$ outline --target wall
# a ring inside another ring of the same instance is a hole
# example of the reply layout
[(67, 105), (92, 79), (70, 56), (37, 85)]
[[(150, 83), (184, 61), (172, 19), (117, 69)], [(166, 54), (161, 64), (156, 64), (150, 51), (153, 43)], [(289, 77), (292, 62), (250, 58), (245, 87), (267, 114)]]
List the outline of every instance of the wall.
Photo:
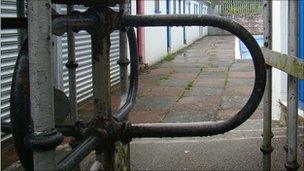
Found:
[[(279, 52), (286, 54), (288, 53), (288, 14), (288, 1), (273, 1), (273, 29), (273, 42), (272, 40), (273, 46), (273, 50)], [(287, 95), (287, 75), (283, 72), (274, 68), (273, 69), (273, 74), (272, 78), (273, 78), (272, 90), (273, 94), (272, 101), (272, 112), (273, 119), (279, 120), (280, 116), (280, 110), (279, 101), (286, 101)]]
[[(167, 54), (167, 27), (144, 27), (144, 38), (145, 36), (144, 44), (145, 48), (144, 49), (144, 62), (150, 66), (162, 60)], [(170, 27), (171, 39), (171, 54), (182, 48), (190, 44), (196, 40), (202, 37), (207, 35), (207, 28), (201, 28), (196, 26), (197, 27), (186, 27), (186, 40), (187, 44), (184, 44), (183, 39), (183, 27)], [(166, 0), (159, 0), (159, 9), (160, 13), (155, 13), (155, 0), (148, 0), (144, 2), (144, 15), (162, 15), (166, 14)], [(187, 3), (190, 2), (190, 14), (194, 14), (194, 4), (197, 4), (198, 8), (197, 12), (199, 13), (199, 1), (186, 1), (186, 14), (189, 14), (189, 9)], [(136, 1), (132, 0), (132, 14), (136, 14)], [(170, 14), (174, 13), (174, 4), (173, 0), (169, 0), (170, 4)], [(179, 14), (179, 4), (178, 0), (176, 0), (175, 6), (176, 4), (175, 10), (176, 14)], [(181, 14), (183, 14), (183, 0), (181, 2)], [(203, 5), (205, 9), (205, 13), (207, 13), (207, 6)]]
[[(167, 31), (166, 32), (166, 27), (146, 27), (144, 28), (145, 32), (145, 42), (144, 40), (145, 48), (145, 61), (148, 65), (152, 65), (161, 60), (163, 56), (167, 53), (167, 39), (166, 35)], [(158, 9), (162, 12), (158, 14), (155, 14), (155, 4), (153, 0), (148, 0), (150, 1), (145, 1), (144, 6), (144, 12), (146, 15), (153, 14), (153, 15), (166, 14), (166, 1), (164, 0), (160, 0), (160, 9)]]

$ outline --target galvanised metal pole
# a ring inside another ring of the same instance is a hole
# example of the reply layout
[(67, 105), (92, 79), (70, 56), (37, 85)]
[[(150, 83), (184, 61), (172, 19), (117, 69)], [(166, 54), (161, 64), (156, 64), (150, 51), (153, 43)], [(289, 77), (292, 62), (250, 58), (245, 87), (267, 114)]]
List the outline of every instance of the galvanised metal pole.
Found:
[[(265, 90), (264, 95), (263, 104), (264, 108), (263, 119), (263, 143), (260, 149), (263, 153), (263, 171), (267, 171), (271, 170), (271, 154), (273, 150), (273, 148), (271, 144), (271, 140), (273, 135), (271, 128), (272, 126), (272, 95), (272, 68), (271, 66), (267, 66), (266, 71), (266, 77), (267, 77)], [(271, 49), (272, 49), (272, 0), (265, 0), (264, 3), (263, 23), (264, 25), (264, 47)]]
[[(285, 166), (287, 170), (296, 170), (300, 167), (297, 161), (297, 132), (298, 124), (297, 126), (298, 114), (298, 80), (297, 78), (290, 75), (288, 75), (288, 91), (287, 98), (288, 118), (288, 122), (287, 127), (288, 125), (287, 134), (288, 141), (287, 156), (287, 160)], [(288, 34), (288, 54), (291, 55), (297, 56), (298, 36), (298, 1), (296, 0), (289, 0), (288, 7), (289, 18), (288, 29), (289, 27)]]
[[(129, 61), (127, 53), (128, 52), (127, 47), (127, 39), (126, 30), (120, 30), (119, 36), (120, 40), (120, 57), (118, 61), (118, 63), (120, 67), (120, 83), (121, 101), (121, 106), (125, 103), (127, 96), (127, 95), (128, 87), (127, 89), (128, 83), (128, 66), (130, 62)], [(126, 14), (130, 13), (129, 12), (128, 5), (125, 3), (121, 4), (120, 5), (120, 11)]]
[[(66, 64), (67, 69), (68, 67), (69, 81), (69, 97), (71, 113), (71, 119), (72, 123), (76, 123), (77, 119), (78, 120), (77, 101), (76, 82), (76, 69), (78, 65), (76, 62), (75, 49), (75, 34), (72, 30), (68, 30), (67, 32), (68, 48), (68, 61)], [(67, 8), (67, 13), (70, 14), (73, 12), (74, 8), (74, 6), (72, 5), (68, 5)]]
[[(51, 0), (28, 0), (28, 11), (29, 55), (29, 70), (30, 92), (31, 116), (33, 123), (33, 136), (45, 135), (50, 134), (53, 132), (55, 126), (54, 117), (54, 97), (52, 65), (52, 46), (51, 39), (52, 33), (51, 20), (52, 22), (51, 13)], [(34, 170), (43, 170), (47, 169), (52, 170), (56, 170), (55, 149), (52, 149), (47, 151), (38, 151), (34, 150)]]

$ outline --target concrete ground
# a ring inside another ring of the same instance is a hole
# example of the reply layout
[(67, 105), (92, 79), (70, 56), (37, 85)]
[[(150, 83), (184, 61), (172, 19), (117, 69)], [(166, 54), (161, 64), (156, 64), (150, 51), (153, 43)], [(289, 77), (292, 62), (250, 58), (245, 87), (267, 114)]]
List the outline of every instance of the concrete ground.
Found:
[[(171, 60), (165, 60), (161, 64), (156, 65), (146, 72), (140, 75), (139, 90), (136, 106), (130, 114), (130, 120), (135, 123), (150, 122), (193, 122), (223, 120), (234, 115), (247, 101), (252, 91), (255, 75), (252, 60), (234, 60), (234, 36), (212, 36), (206, 37), (192, 45), (191, 47), (178, 54)], [(262, 106), (260, 106), (251, 119), (256, 119), (261, 118), (262, 110)]]
[[(159, 139), (155, 138), (147, 139), (134, 139), (131, 144), (131, 169), (134, 170), (262, 170), (262, 160), (263, 156), (260, 150), (262, 143), (262, 139), (261, 135), (262, 131), (262, 120), (250, 120), (245, 122), (242, 126), (225, 134), (210, 137), (174, 138), (167, 138)], [(274, 127), (272, 130), (275, 136), (272, 140), (272, 145), (274, 148), (272, 155), (272, 170), (286, 170), (284, 166), (286, 159), (283, 147), (286, 141), (285, 132), (286, 134), (286, 128), (278, 127), (277, 123), (273, 123)], [(303, 135), (304, 131), (303, 127), (298, 130), (299, 134), (298, 143), (298, 161), (301, 166), (300, 170), (304, 169), (303, 165), (304, 158)]]
[[(215, 36), (202, 39), (189, 48), (175, 56), (173, 60), (167, 60), (153, 67), (148, 71), (140, 75), (140, 87), (136, 105), (130, 115), (130, 121), (134, 123), (173, 122), (203, 122), (225, 120), (237, 113), (247, 101), (252, 91), (255, 76), (252, 60), (234, 60), (234, 37), (230, 36)], [(262, 170), (262, 155), (260, 148), (262, 141), (261, 135), (262, 131), (262, 114), (263, 106), (261, 104), (251, 118), (238, 128), (223, 135), (202, 138), (198, 137), (188, 138), (167, 138), (159, 139), (155, 138), (139, 139), (134, 139), (131, 143), (131, 166), (132, 170)], [(273, 127), (274, 137), (272, 141), (275, 149), (272, 155), (272, 170), (284, 170), (285, 158), (285, 151), (283, 150), (286, 140), (285, 134), (287, 129), (280, 127), (279, 122), (274, 122)], [(303, 166), (303, 128), (299, 129), (299, 150), (298, 157), (299, 161)]]

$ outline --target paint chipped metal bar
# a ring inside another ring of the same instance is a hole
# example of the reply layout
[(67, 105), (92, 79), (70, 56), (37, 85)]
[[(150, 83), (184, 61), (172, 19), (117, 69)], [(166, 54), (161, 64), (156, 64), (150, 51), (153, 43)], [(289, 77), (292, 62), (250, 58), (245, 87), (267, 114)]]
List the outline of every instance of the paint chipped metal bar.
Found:
[[(91, 36), (92, 48), (92, 66), (93, 88), (93, 108), (94, 112), (93, 114), (94, 118), (104, 117), (105, 118), (112, 118), (111, 103), (111, 93), (110, 86), (111, 88), (110, 69), (110, 61), (109, 57), (110, 49), (110, 33), (103, 33), (99, 34), (98, 32), (94, 32)], [(111, 152), (112, 148), (109, 148), (103, 151), (100, 150), (96, 150), (96, 161), (103, 164), (105, 170), (109, 170), (114, 162), (114, 159)]]
[[(104, 18), (100, 17), (98, 12), (95, 13), (91, 11), (87, 11), (83, 13), (74, 13), (70, 15), (56, 15), (52, 16), (52, 33), (58, 36), (62, 36), (66, 31), (70, 30), (76, 31), (93, 29), (98, 25), (102, 25), (104, 22)], [(24, 17), (19, 17), (21, 18), (1, 18), (1, 29), (25, 29), (28, 24), (28, 18)]]
[[(52, 34), (51, 19), (51, 0), (28, 0), (28, 19), (29, 55), (29, 65), (30, 95), (31, 117), (33, 121), (33, 136), (37, 136), (50, 133), (55, 129), (54, 112), (54, 97), (52, 65), (52, 45), (51, 38)], [(34, 170), (43, 170), (47, 168), (50, 170), (56, 170), (55, 152), (55, 148), (47, 151), (38, 151), (34, 150)]]
[(67, 171), (75, 169), (84, 158), (98, 146), (101, 142), (101, 138), (96, 136), (91, 136), (87, 138), (71, 152), (61, 160), (58, 164), (57, 170), (62, 171)]
[(130, 73), (130, 78), (128, 94), (126, 100), (125, 104), (119, 109), (115, 115), (116, 119), (120, 121), (124, 121), (128, 116), (128, 114), (132, 109), (135, 103), (136, 98), (138, 89), (139, 63), (139, 59), (137, 51), (136, 35), (135, 34), (134, 28), (128, 28), (127, 33), (127, 34), (129, 45), (130, 59), (131, 61), (130, 66), (131, 64)]
[[(78, 120), (77, 101), (76, 82), (76, 69), (78, 65), (76, 62), (75, 49), (75, 35), (73, 31), (72, 30), (68, 30), (67, 32), (68, 50), (68, 61), (66, 65), (67, 69), (68, 67), (69, 81), (69, 92), (70, 112), (70, 116), (72, 123), (76, 123), (77, 119)], [(74, 6), (72, 5), (68, 5), (67, 8), (67, 13), (70, 14), (73, 12), (74, 8)]]
[(248, 102), (245, 105), (238, 113), (228, 120), (220, 122), (208, 123), (194, 123), (172, 124), (129, 124), (126, 130), (128, 137), (172, 137), (195, 136), (207, 136), (219, 134), (222, 134), (239, 126), (249, 118), (258, 106), (262, 98), (264, 91), (266, 80), (266, 75), (265, 62), (261, 51), (255, 40), (249, 32), (236, 22), (221, 17), (209, 15), (140, 15), (138, 16), (123, 16), (122, 23), (122, 27), (151, 26), (211, 26), (221, 28), (226, 30), (237, 36), (248, 48), (252, 56), (256, 74), (254, 88)]
[[(273, 150), (273, 148), (271, 144), (271, 140), (273, 135), (272, 130), (272, 67), (268, 65), (267, 67), (266, 65), (266, 85), (264, 94), (263, 103), (264, 108), (263, 109), (263, 133), (262, 135), (263, 139), (263, 143), (260, 149), (263, 153), (263, 170), (266, 171), (270, 171), (271, 169), (271, 154)], [(270, 0), (265, 0), (264, 3), (264, 14), (263, 18), (264, 26), (264, 47), (270, 49), (272, 48), (272, 1)]]
[[(127, 89), (128, 83), (128, 66), (130, 62), (129, 61), (127, 53), (128, 52), (127, 47), (127, 38), (126, 31), (125, 29), (121, 29), (119, 33), (119, 45), (120, 55), (119, 59), (117, 63), (119, 64), (120, 68), (120, 88), (121, 102), (121, 106), (125, 103), (127, 96), (127, 95), (128, 87)], [(120, 12), (126, 14), (128, 14), (128, 8), (127, 4), (123, 3), (121, 4), (120, 5)]]
[[(298, 117), (298, 79), (292, 75), (288, 75), (288, 80), (287, 87), (288, 85), (287, 100), (287, 113), (288, 117), (287, 128), (287, 160), (285, 166), (287, 170), (297, 170), (300, 166), (297, 161), (297, 135), (298, 121), (297, 123)], [(289, 0), (288, 4), (289, 18), (288, 29), (289, 27), (288, 34), (288, 54), (297, 56), (298, 36), (298, 1), (296, 0)]]

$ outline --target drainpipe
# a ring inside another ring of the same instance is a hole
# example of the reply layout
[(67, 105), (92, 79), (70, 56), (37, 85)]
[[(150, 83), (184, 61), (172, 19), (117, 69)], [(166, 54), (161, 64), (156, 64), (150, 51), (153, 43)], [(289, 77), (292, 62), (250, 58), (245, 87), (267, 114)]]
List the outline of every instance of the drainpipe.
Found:
[[(145, 45), (144, 43), (145, 39), (144, 34), (144, 28), (142, 27), (137, 27), (137, 36), (138, 52), (139, 60), (140, 64), (142, 64), (146, 63), (146, 61), (144, 57), (144, 53)], [(137, 10), (137, 15), (145, 14), (144, 13), (144, 1), (142, 0), (136, 0)]]
[[(187, 27), (183, 26), (183, 43), (186, 44), (187, 44), (186, 37), (186, 28)], [(183, 0), (183, 14), (186, 14), (186, 0)]]
[[(171, 29), (168, 25), (166, 29), (167, 33), (167, 53), (170, 53), (171, 51)], [(166, 14), (170, 14), (170, 0), (166, 0)]]

